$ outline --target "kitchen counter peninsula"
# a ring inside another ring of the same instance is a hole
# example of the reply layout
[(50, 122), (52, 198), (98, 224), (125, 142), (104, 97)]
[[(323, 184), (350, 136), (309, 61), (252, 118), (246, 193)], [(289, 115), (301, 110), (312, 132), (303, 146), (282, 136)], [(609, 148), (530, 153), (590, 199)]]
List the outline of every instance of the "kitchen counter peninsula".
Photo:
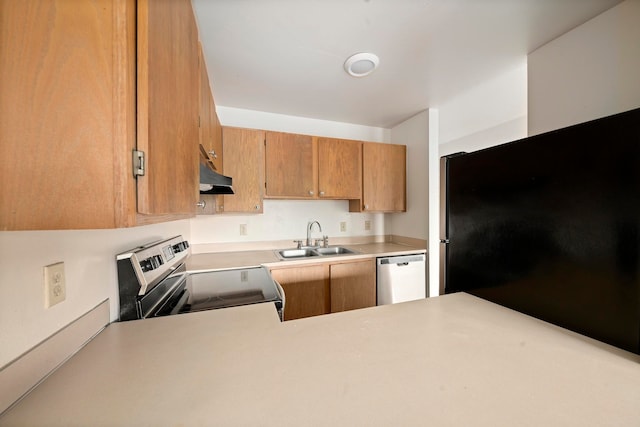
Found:
[(445, 426), (638, 426), (640, 412), (640, 357), (481, 299), (462, 293), (392, 305), (387, 305), (280, 323), (271, 303), (112, 324), (0, 419), (1, 426), (168, 426), (248, 426), (300, 426), (317, 425), (350, 426), (428, 425)]

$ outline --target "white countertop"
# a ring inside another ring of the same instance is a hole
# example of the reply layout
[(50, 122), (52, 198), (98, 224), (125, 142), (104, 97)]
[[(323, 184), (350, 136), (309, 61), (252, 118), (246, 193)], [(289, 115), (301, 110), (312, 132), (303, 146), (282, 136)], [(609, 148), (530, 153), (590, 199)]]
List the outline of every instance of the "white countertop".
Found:
[(339, 245), (356, 251), (356, 254), (348, 255), (315, 257), (304, 259), (280, 260), (276, 254), (276, 249), (204, 253), (192, 254), (186, 261), (187, 270), (192, 271), (259, 266), (264, 265), (269, 268), (283, 266), (299, 265), (307, 263), (332, 262), (339, 260), (345, 260), (417, 253), (426, 253), (426, 250), (403, 244), (384, 242), (377, 243), (355, 244), (347, 244)]
[(455, 294), (400, 304), (382, 306), (280, 323), (271, 303), (112, 324), (1, 419), (0, 425), (95, 426), (205, 426), (303, 425), (359, 426), (422, 425), (447, 426), (640, 426), (640, 357), (466, 294)]

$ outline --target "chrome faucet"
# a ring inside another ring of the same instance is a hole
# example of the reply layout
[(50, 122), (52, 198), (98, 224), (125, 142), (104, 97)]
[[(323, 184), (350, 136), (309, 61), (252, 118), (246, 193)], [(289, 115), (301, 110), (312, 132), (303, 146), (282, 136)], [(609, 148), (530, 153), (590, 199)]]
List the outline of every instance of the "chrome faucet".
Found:
[(307, 232), (306, 246), (313, 246), (311, 238), (311, 231), (314, 224), (317, 224), (319, 232), (322, 232), (321, 224), (317, 221), (312, 221), (308, 223)]

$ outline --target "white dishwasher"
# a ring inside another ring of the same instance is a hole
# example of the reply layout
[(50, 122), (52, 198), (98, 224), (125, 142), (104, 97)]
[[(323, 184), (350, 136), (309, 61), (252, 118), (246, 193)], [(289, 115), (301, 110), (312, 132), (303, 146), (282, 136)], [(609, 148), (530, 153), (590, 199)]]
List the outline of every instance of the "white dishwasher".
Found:
[(377, 305), (391, 304), (425, 298), (426, 296), (426, 255), (421, 253), (417, 254), (383, 257), (377, 258)]

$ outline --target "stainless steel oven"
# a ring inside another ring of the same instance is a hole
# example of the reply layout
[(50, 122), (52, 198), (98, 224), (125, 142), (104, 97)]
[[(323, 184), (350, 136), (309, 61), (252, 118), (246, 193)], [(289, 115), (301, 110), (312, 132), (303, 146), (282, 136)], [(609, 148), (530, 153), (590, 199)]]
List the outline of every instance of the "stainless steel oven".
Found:
[(272, 303), (282, 321), (284, 312), (285, 300), (284, 292), (265, 267), (254, 267), (190, 272), (186, 271), (185, 262), (190, 253), (189, 243), (180, 236), (148, 244), (117, 255), (120, 308), (119, 320), (122, 321), (172, 315), (258, 303)]

